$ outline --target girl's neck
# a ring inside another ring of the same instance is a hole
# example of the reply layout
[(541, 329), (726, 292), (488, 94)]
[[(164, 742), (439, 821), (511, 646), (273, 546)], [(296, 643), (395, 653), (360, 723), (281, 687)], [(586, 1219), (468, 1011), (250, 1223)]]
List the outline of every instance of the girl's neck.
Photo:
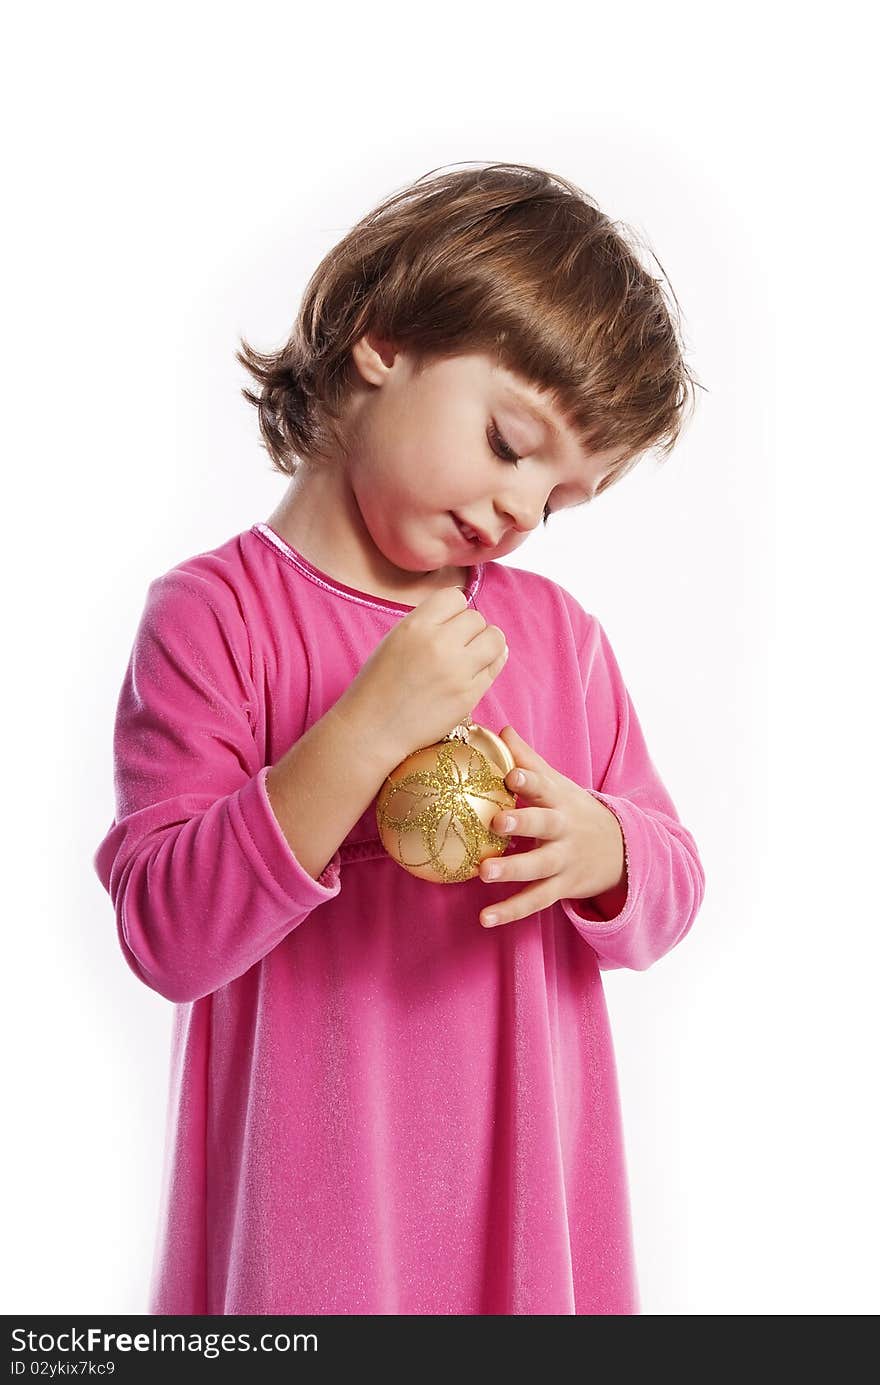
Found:
[(440, 587), (457, 586), (465, 590), (470, 574), (470, 568), (453, 566), (419, 574), (396, 569), (376, 547), (365, 527), (356, 502), (347, 485), (341, 468), (328, 466), (312, 467), (301, 464), (281, 501), (266, 521), (275, 532), (314, 566), (341, 583), (380, 598), (415, 606)]

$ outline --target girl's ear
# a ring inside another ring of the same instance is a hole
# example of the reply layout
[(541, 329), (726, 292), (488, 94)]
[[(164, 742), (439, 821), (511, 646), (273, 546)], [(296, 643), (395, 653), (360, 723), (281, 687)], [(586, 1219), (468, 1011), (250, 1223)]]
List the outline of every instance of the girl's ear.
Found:
[(351, 355), (357, 369), (363, 378), (371, 384), (382, 384), (388, 372), (393, 366), (398, 350), (393, 342), (374, 333), (367, 333), (351, 346)]

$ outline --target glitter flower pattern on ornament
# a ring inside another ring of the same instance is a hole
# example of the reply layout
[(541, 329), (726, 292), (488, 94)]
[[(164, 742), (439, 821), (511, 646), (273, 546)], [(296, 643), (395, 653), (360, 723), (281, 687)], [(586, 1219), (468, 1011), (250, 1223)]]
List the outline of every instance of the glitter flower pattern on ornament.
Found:
[(377, 798), (376, 817), (381, 843), (396, 862), (416, 877), (439, 883), (456, 883), (477, 877), (482, 859), (503, 854), (510, 842), (510, 836), (497, 833), (489, 826), (499, 810), (515, 807), (516, 797), (504, 785), (504, 777), (514, 766), (513, 756), (503, 740), (491, 731), (467, 720), (441, 741), (413, 752), (387, 777)]

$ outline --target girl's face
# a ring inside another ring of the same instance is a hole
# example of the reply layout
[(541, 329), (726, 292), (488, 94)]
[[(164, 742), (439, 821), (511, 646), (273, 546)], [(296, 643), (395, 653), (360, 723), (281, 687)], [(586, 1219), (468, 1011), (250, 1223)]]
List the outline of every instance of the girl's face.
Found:
[[(430, 364), (417, 376), (406, 353), (375, 337), (364, 337), (352, 350), (353, 361), (359, 376), (348, 417), (352, 451), (346, 466), (349, 485), (373, 542), (391, 563), (404, 570), (423, 571), (499, 558), (519, 547), (547, 513), (589, 501), (615, 457), (613, 453), (587, 454), (553, 406), (531, 385), (479, 354), (461, 355)], [(483, 542), (467, 539), (453, 515), (481, 535)]]

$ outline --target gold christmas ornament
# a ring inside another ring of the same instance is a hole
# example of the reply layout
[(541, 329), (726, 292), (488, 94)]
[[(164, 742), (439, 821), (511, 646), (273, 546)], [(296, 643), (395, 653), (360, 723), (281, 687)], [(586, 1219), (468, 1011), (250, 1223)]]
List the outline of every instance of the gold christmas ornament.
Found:
[(504, 777), (515, 765), (514, 757), (504, 741), (496, 734), (466, 717), (442, 740), (412, 753), (388, 775), (377, 797), (376, 818), (381, 843), (396, 862), (416, 877), (438, 883), (456, 883), (477, 877), (482, 859), (503, 854), (512, 838), (494, 832), (489, 825), (499, 810), (515, 807), (516, 797), (504, 785)]

